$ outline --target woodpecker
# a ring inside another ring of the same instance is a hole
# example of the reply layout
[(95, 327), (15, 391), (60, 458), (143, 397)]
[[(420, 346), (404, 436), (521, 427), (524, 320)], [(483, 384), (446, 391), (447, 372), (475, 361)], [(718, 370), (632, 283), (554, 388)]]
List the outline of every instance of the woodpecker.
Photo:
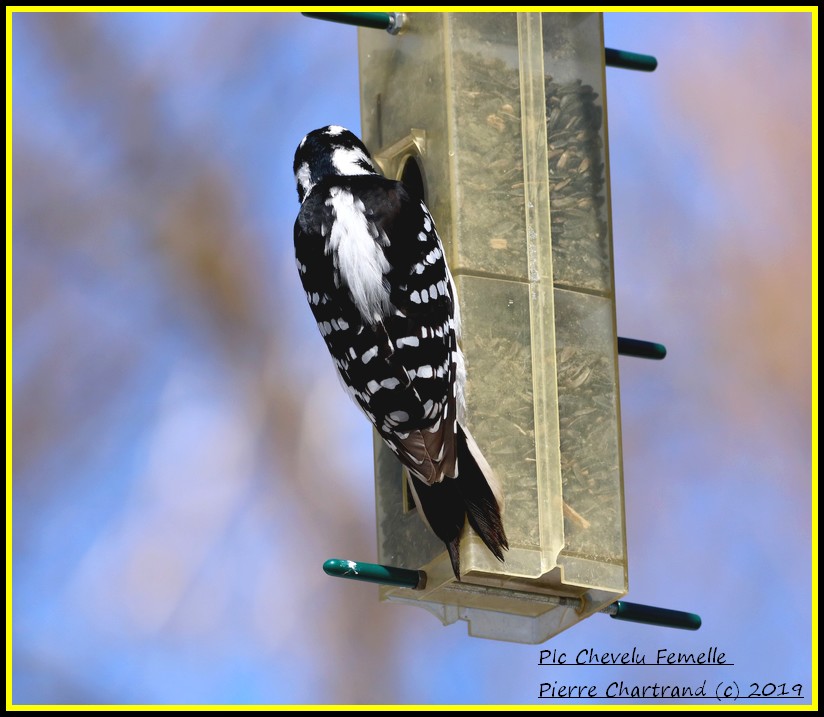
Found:
[(297, 148), (293, 168), (301, 207), (293, 230), (297, 268), (312, 312), (347, 392), (373, 424), (381, 437), (408, 470), (408, 481), (420, 516), (446, 546), (456, 580), (460, 580), (460, 538), (466, 519), (495, 557), (502, 562), (508, 545), (501, 517), (503, 499), (497, 478), (464, 424), (465, 365), (459, 345), (460, 315), (455, 287), (432, 216), (422, 199), (411, 196), (403, 184), (383, 177), (361, 140), (342, 126), (330, 125), (307, 133)]

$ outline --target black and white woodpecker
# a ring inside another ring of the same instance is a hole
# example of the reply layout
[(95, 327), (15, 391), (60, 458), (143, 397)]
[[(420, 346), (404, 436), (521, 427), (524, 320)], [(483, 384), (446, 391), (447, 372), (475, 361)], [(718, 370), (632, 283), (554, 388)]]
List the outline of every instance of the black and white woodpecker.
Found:
[(460, 316), (456, 291), (431, 214), (422, 200), (411, 197), (402, 183), (384, 178), (363, 143), (345, 128), (333, 125), (312, 131), (298, 144), (293, 167), (301, 206), (294, 229), (297, 268), (312, 311), (346, 389), (409, 472), (409, 484), (421, 517), (446, 545), (456, 578), (460, 580), (459, 541), (466, 519), (499, 561), (508, 545), (501, 518), (502, 497), (499, 484), (464, 423), (464, 360), (459, 346)]

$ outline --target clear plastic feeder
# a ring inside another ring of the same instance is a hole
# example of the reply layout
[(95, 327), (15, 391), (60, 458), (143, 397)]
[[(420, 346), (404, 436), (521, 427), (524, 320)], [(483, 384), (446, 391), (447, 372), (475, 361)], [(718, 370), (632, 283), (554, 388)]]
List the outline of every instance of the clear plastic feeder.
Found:
[(511, 547), (500, 564), (467, 526), (462, 543), (462, 582), (455, 581), (443, 543), (420, 521), (407, 490), (402, 466), (378, 438), (375, 453), (379, 563), (427, 571), (425, 590), (381, 586), (381, 599), (424, 606), (447, 624), (466, 619), (471, 635), (538, 644), (623, 596), (628, 591), (607, 142), (603, 30), (601, 13), (486, 13), (409, 13), (400, 36), (363, 28), (359, 32), (363, 139), (388, 177), (402, 179), (425, 198), (438, 227), (457, 286), (463, 319), (463, 348), (467, 362), (467, 425), (501, 482), (505, 497), (504, 522)]

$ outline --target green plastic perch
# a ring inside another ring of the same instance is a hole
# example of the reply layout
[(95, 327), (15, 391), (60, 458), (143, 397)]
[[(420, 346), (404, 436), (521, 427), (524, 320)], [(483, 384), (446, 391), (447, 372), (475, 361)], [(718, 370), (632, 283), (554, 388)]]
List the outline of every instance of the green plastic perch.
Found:
[(702, 625), (701, 617), (697, 614), (657, 607), (622, 601), (618, 601), (601, 610), (615, 619), (632, 622), (690, 630), (698, 630)]
[(635, 339), (620, 337), (617, 338), (617, 350), (620, 355), (657, 360), (661, 360), (665, 358), (667, 354), (667, 349), (663, 344)]
[(426, 575), (423, 571), (398, 568), (363, 562), (359, 562), (343, 559), (327, 559), (323, 566), (324, 572), (331, 576), (412, 589), (424, 589), (426, 581)]

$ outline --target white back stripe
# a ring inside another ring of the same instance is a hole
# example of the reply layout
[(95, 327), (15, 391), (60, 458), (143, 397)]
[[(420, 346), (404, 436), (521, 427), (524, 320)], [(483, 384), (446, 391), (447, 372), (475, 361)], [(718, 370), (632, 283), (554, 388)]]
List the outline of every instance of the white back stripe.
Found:
[(340, 187), (332, 187), (326, 203), (332, 207), (335, 218), (329, 237), (328, 249), (333, 253), (333, 258), (343, 281), (349, 288), (353, 302), (366, 323), (373, 324), (376, 320), (388, 315), (390, 310), (389, 293), (384, 284), (384, 274), (389, 271), (390, 266), (381, 248), (373, 238), (363, 204), (360, 200), (356, 200), (350, 192)]

